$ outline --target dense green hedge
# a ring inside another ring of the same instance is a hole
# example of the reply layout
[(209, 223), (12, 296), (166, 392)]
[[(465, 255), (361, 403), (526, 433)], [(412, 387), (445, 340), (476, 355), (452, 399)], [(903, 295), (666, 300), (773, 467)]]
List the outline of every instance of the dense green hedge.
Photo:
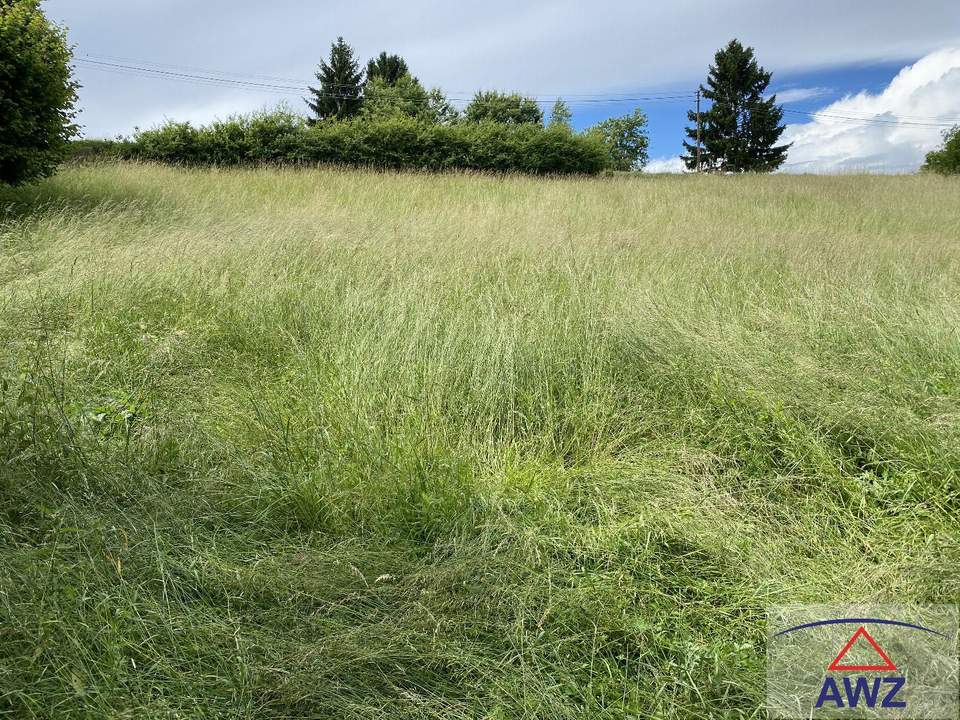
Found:
[(123, 148), (124, 156), (162, 162), (229, 165), (266, 162), (287, 163), (333, 163), (384, 168), (441, 170), (459, 168), (501, 172), (550, 173), (597, 173), (609, 166), (608, 154), (601, 141), (593, 136), (575, 134), (565, 128), (543, 128), (533, 124), (507, 125), (489, 122), (434, 125), (406, 118), (320, 123), (310, 127), (298, 116), (282, 111), (220, 121), (204, 127), (195, 127), (187, 123), (169, 123), (159, 128), (138, 133), (131, 146)]

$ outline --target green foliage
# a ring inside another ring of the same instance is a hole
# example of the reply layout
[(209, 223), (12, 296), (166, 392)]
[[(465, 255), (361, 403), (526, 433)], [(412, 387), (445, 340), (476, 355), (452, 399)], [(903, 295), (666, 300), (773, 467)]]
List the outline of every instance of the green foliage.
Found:
[(228, 165), (266, 162), (347, 164), (382, 168), (443, 170), (459, 168), (499, 172), (550, 173), (597, 173), (609, 166), (608, 154), (598, 136), (576, 136), (562, 128), (543, 128), (534, 124), (464, 123), (441, 125), (397, 114), (358, 119), (353, 121), (317, 123), (311, 126), (288, 110), (230, 118), (199, 129), (188, 123), (169, 123), (157, 129), (139, 132), (131, 155), (140, 159), (183, 164), (209, 164)]
[(403, 117), (415, 119), (425, 122), (435, 122), (436, 116), (430, 102), (430, 96), (417, 79), (407, 74), (403, 74), (391, 82), (380, 77), (367, 80), (364, 90), (364, 103), (360, 115), (363, 119), (381, 119), (397, 117)]
[(319, 88), (309, 87), (312, 98), (307, 100), (307, 104), (317, 120), (335, 119), (340, 120), (355, 116), (359, 112), (362, 105), (362, 84), (363, 74), (355, 58), (353, 49), (344, 41), (343, 37), (339, 37), (331, 46), (329, 61), (322, 61), (316, 74), (319, 84)]
[(459, 122), (461, 118), (461, 114), (457, 109), (446, 97), (440, 88), (434, 87), (428, 93), (428, 102), (433, 122), (442, 125), (447, 125)]
[(507, 94), (494, 91), (482, 91), (476, 93), (473, 99), (466, 108), (465, 119), (469, 122), (492, 122), (504, 124), (528, 124), (543, 125), (543, 113), (535, 100), (518, 94)]
[(404, 77), (410, 75), (409, 69), (404, 59), (399, 55), (382, 52), (378, 56), (368, 61), (366, 72), (366, 79), (368, 83), (378, 79), (387, 85), (394, 85)]
[(446, 98), (440, 89), (436, 87), (427, 92), (417, 79), (407, 74), (399, 77), (391, 84), (377, 77), (366, 82), (364, 94), (364, 102), (360, 115), (364, 120), (380, 120), (388, 118), (405, 117), (432, 124), (449, 125), (459, 121), (460, 113)]
[[(776, 103), (776, 96), (763, 98), (772, 75), (757, 64), (752, 48), (745, 47), (735, 39), (716, 53), (714, 63), (709, 69), (706, 88), (701, 87), (703, 97), (712, 103), (710, 108), (701, 113), (701, 144), (700, 163), (702, 169), (726, 172), (770, 172), (778, 168), (785, 160), (789, 145), (775, 145), (786, 127), (781, 124), (783, 111)], [(683, 159), (688, 169), (696, 169), (697, 114), (691, 110), (687, 117), (694, 125), (685, 129), (690, 142), (682, 143), (688, 154)]]
[(562, 98), (558, 98), (555, 102), (552, 108), (549, 126), (554, 127), (561, 127), (572, 130), (571, 119), (572, 121), (572, 113), (567, 105)]
[(612, 169), (623, 171), (641, 170), (648, 161), (648, 138), (646, 132), (647, 117), (638, 107), (631, 114), (602, 121), (588, 131), (601, 139), (609, 155)]
[(941, 174), (960, 174), (960, 124), (943, 132), (943, 144), (940, 149), (929, 152), (921, 169), (925, 171), (934, 172)]
[(69, 64), (72, 55), (64, 30), (49, 22), (39, 6), (39, 0), (5, 0), (0, 6), (0, 183), (16, 185), (51, 175), (66, 154), (68, 141), (78, 133), (78, 127), (73, 123), (77, 84), (73, 81)]

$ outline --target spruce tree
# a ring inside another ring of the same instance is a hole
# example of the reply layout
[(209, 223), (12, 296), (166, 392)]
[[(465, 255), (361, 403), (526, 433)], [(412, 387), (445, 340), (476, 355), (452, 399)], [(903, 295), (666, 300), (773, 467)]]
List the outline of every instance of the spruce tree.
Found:
[(571, 121), (573, 117), (568, 105), (564, 102), (562, 98), (557, 98), (553, 106), (551, 113), (551, 117), (549, 125), (552, 127), (560, 127), (572, 129)]
[(387, 85), (396, 85), (399, 80), (404, 76), (410, 74), (407, 64), (401, 56), (394, 54), (389, 55), (385, 52), (381, 52), (377, 57), (368, 61), (366, 75), (368, 82), (378, 79), (382, 80)]
[(362, 88), (363, 74), (354, 56), (353, 49), (339, 36), (337, 41), (332, 44), (329, 61), (321, 61), (316, 77), (320, 84), (319, 88), (309, 87), (312, 98), (305, 101), (316, 117), (311, 121), (331, 119), (345, 119), (358, 114), (362, 104)]
[[(744, 47), (738, 40), (732, 40), (726, 47), (718, 51), (709, 70), (706, 87), (701, 86), (702, 96), (713, 104), (701, 114), (701, 142), (700, 165), (702, 169), (726, 172), (769, 172), (778, 168), (785, 160), (789, 144), (776, 145), (785, 128), (781, 123), (783, 111), (776, 103), (776, 97), (763, 98), (773, 74), (758, 65), (752, 48)], [(687, 117), (694, 125), (685, 129), (689, 140), (682, 143), (688, 154), (682, 158), (689, 170), (697, 169), (697, 138), (696, 113), (690, 110)]]

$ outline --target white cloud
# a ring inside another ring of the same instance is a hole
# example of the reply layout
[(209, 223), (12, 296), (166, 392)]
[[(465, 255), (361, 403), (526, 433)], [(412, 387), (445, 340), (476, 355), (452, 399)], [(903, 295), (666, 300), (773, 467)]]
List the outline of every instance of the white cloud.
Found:
[[(902, 70), (880, 94), (862, 93), (844, 98), (821, 109), (813, 121), (788, 126), (782, 139), (793, 143), (783, 170), (789, 172), (912, 172), (921, 165), (926, 153), (940, 145), (944, 125), (960, 121), (960, 47), (933, 52)], [(865, 121), (844, 118), (869, 118)]]
[(680, 173), (686, 170), (685, 164), (679, 156), (669, 157), (655, 158), (649, 161), (645, 167), (643, 172), (650, 173)]
[(785, 104), (798, 102), (828, 95), (833, 91), (829, 88), (817, 87), (801, 88), (790, 88), (782, 90), (776, 92), (776, 98), (778, 103)]

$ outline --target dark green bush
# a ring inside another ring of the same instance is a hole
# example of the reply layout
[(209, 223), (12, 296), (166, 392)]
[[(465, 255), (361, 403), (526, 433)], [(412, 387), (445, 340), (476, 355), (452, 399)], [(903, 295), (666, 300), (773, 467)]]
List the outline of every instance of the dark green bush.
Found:
[(70, 66), (71, 52), (63, 29), (49, 22), (40, 8), (38, 0), (0, 0), (0, 183), (17, 185), (51, 175), (66, 154), (68, 142), (77, 132), (77, 126), (73, 123), (77, 84), (72, 79)]
[(83, 139), (71, 141), (67, 148), (66, 160), (72, 162), (86, 162), (123, 159), (132, 156), (134, 145), (130, 140)]
[(960, 174), (960, 124), (943, 133), (943, 144), (940, 149), (929, 152), (926, 156), (924, 165), (921, 170), (943, 174)]
[(131, 148), (130, 156), (146, 160), (184, 164), (234, 165), (252, 163), (331, 163), (382, 168), (441, 170), (461, 168), (498, 172), (551, 173), (597, 173), (609, 166), (609, 155), (597, 137), (573, 134), (561, 128), (545, 128), (532, 124), (507, 125), (489, 122), (436, 125), (404, 117), (323, 122), (310, 126), (299, 116), (285, 111), (277, 111), (219, 121), (207, 127), (195, 127), (187, 123), (169, 123), (159, 128), (138, 133)]

